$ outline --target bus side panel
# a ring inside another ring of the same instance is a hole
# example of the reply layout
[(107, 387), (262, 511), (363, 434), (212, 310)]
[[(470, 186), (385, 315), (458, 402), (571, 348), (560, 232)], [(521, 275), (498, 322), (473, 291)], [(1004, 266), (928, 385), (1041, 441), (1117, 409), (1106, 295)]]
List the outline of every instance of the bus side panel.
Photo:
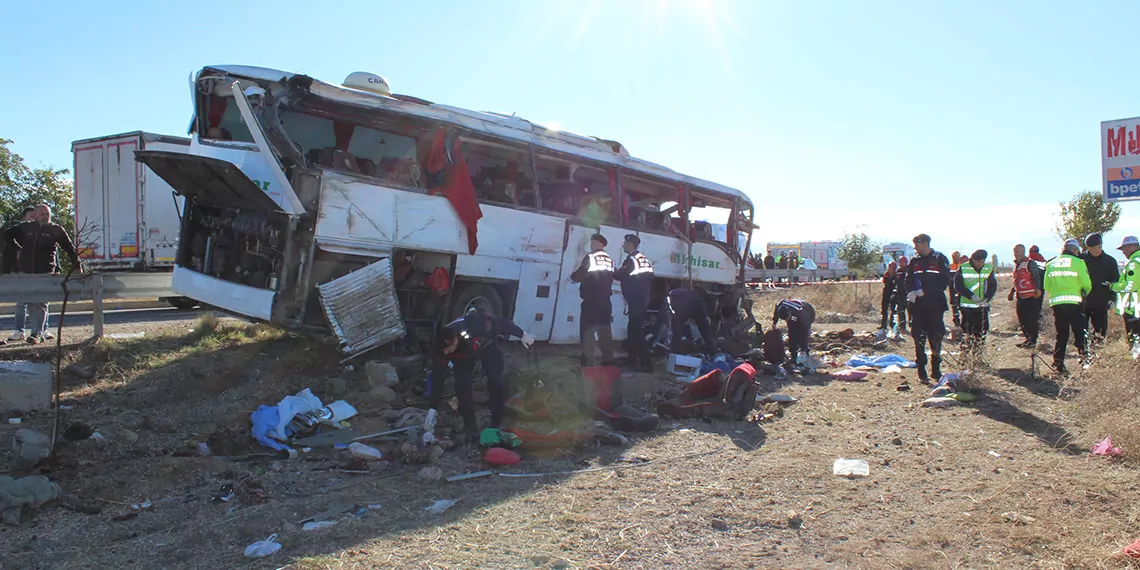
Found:
[(108, 256), (123, 264), (130, 264), (140, 261), (140, 215), (143, 199), (140, 192), (141, 164), (134, 161), (134, 153), (139, 147), (139, 140), (136, 136), (128, 139), (113, 140), (106, 143), (105, 165), (107, 176), (106, 211), (107, 247)]
[[(561, 276), (559, 280), (557, 306), (551, 339), (551, 343), (580, 343), (580, 324), (581, 312), (580, 285), (569, 278), (589, 251), (591, 237), (598, 230), (571, 225), (569, 229), (566, 249), (563, 255)], [(615, 280), (611, 292), (611, 328), (614, 340), (625, 340), (628, 320), (625, 316), (625, 303), (620, 291), (620, 284)], [(614, 259), (615, 267), (619, 266), (624, 258), (621, 248), (622, 239), (626, 231), (619, 228), (603, 227), (600, 231), (608, 243), (605, 251)]]
[[(688, 245), (680, 239), (656, 234), (640, 233), (641, 242), (640, 251), (653, 263), (655, 277), (687, 280), (689, 276), (689, 264), (692, 264), (692, 277), (695, 282), (703, 282), (725, 284), (733, 284), (737, 281), (738, 267), (726, 252), (714, 245), (706, 243), (693, 243), (693, 259), (687, 265)], [(621, 257), (615, 257), (615, 263), (620, 264), (624, 257), (620, 250), (620, 240), (627, 231), (619, 228), (603, 227), (603, 231), (612, 246), (615, 242), (615, 238), (610, 236), (616, 233)]]
[[(175, 197), (172, 187), (147, 167), (142, 165), (143, 222), (142, 251), (141, 255), (151, 267), (173, 267), (180, 229), (180, 214), (184, 200), (181, 196)], [(188, 146), (159, 142), (146, 143), (146, 149), (175, 152), (187, 152)]]
[(559, 264), (535, 263), (527, 263), (522, 265), (514, 314), (514, 322), (538, 340), (547, 341), (551, 339), (552, 327), (555, 320), (555, 305), (559, 286), (560, 268)]
[(73, 149), (75, 174), (75, 219), (77, 228), (84, 230), (78, 238), (77, 247), (81, 257), (89, 262), (96, 262), (106, 259), (106, 234), (104, 210), (104, 144), (96, 142), (77, 146)]

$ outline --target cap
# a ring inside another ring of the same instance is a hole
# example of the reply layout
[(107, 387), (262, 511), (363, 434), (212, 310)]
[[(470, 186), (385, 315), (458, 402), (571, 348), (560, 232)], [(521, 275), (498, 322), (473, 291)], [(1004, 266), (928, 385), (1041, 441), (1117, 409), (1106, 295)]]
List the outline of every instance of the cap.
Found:
[(920, 243), (924, 243), (929, 244), (931, 241), (931, 237), (926, 234), (919, 234), (913, 238), (913, 243), (917, 244)]
[(636, 247), (640, 244), (640, 238), (635, 234), (626, 234), (623, 241), (631, 243)]
[(1039, 247), (1036, 245), (1032, 245), (1029, 250), (1030, 253), (1039, 253)]
[(1079, 241), (1074, 238), (1068, 240), (1063, 244), (1065, 249), (1071, 248), (1080, 249), (1081, 246)]
[(1129, 245), (1140, 246), (1140, 240), (1135, 236), (1127, 236), (1123, 238), (1121, 245), (1118, 249), (1123, 249), (1124, 247)]
[(597, 241), (602, 242), (603, 246), (607, 246), (608, 242), (604, 236), (600, 234), (595, 234), (591, 236), (591, 241)]
[(984, 261), (988, 256), (987, 251), (983, 249), (979, 249), (972, 253), (970, 259), (976, 261)]
[(1103, 242), (1101, 234), (1095, 232), (1089, 234), (1085, 239), (1085, 246), (1088, 247), (1101, 246)]

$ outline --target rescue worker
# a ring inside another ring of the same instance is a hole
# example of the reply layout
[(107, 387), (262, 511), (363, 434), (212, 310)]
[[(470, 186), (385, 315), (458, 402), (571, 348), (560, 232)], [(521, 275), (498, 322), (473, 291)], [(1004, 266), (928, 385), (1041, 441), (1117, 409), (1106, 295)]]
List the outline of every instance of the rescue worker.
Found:
[(623, 250), (628, 255), (619, 269), (615, 273), (614, 278), (621, 283), (621, 290), (627, 305), (628, 315), (627, 341), (628, 361), (630, 368), (646, 372), (653, 372), (648, 349), (646, 345), (644, 326), (650, 297), (650, 291), (654, 276), (653, 266), (649, 259), (639, 251), (640, 239), (636, 234), (626, 234), (623, 243)]
[(888, 266), (882, 278), (883, 286), (881, 297), (881, 311), (882, 313), (880, 329), (885, 333), (889, 330), (889, 326), (894, 316), (894, 293), (896, 288), (895, 281), (898, 271), (898, 264), (892, 261)]
[[(44, 204), (40, 204), (35, 207), (35, 220), (24, 222), (5, 231), (3, 236), (5, 244), (18, 251), (17, 257), (19, 272), (33, 274), (58, 274), (58, 264), (57, 247), (62, 249), (78, 272), (82, 271), (75, 246), (64, 228), (52, 222), (50, 206)], [(30, 321), (28, 325), (32, 332), (26, 341), (30, 344), (36, 344), (55, 337), (47, 330), (48, 310), (48, 303), (27, 303)]]
[(1044, 281), (1044, 289), (1049, 298), (1050, 307), (1053, 311), (1056, 330), (1056, 344), (1053, 357), (1055, 371), (1062, 375), (1068, 373), (1065, 366), (1066, 350), (1071, 332), (1083, 365), (1087, 365), (1088, 351), (1087, 352), (1085, 321), (1082, 309), (1085, 296), (1091, 291), (1091, 282), (1085, 262), (1080, 257), (1080, 242), (1075, 239), (1070, 239), (1065, 242), (1062, 254), (1055, 258), (1046, 265)]
[(509, 320), (476, 312), (470, 313), (440, 329), (437, 338), (437, 347), (440, 351), (428, 379), (428, 389), (432, 409), (439, 409), (443, 397), (449, 370), (454, 369), (455, 387), (459, 411), (464, 423), (464, 431), (470, 436), (478, 433), (473, 396), (473, 377), (476, 363), (481, 363), (488, 382), (490, 417), (490, 428), (500, 428), (504, 408), (510, 394), (509, 384), (504, 378), (504, 362), (502, 349), (496, 341), (500, 336), (520, 338), (523, 345), (529, 349), (536, 339)]
[(1091, 344), (1101, 344), (1107, 335), (1110, 306), (1114, 298), (1111, 286), (1118, 281), (1120, 276), (1116, 259), (1103, 251), (1103, 239), (1100, 233), (1091, 233), (1085, 239), (1085, 251), (1080, 257), (1085, 262), (1092, 285), (1092, 291), (1086, 296), (1083, 309), (1086, 322), (1085, 328), (1091, 336)]
[(898, 266), (898, 270), (895, 277), (895, 283), (894, 304), (896, 323), (896, 339), (901, 339), (901, 335), (907, 334), (908, 320), (907, 306), (908, 304), (907, 297), (908, 293), (907, 282), (907, 274), (909, 266), (909, 260), (904, 256), (900, 256), (897, 262)]
[(988, 314), (990, 310), (990, 305), (998, 290), (998, 284), (993, 266), (987, 260), (988, 253), (984, 250), (976, 250), (969, 258), (967, 262), (959, 266), (959, 270), (954, 276), (954, 289), (958, 293), (961, 313), (961, 325), (963, 329), (968, 350), (976, 350), (982, 346), (989, 329)]
[(776, 267), (779, 269), (789, 269), (789, 259), (787, 255), (781, 253), (776, 260)]
[(602, 362), (607, 364), (613, 361), (612, 318), (611, 294), (614, 277), (614, 261), (604, 250), (608, 243), (605, 237), (600, 234), (594, 234), (590, 240), (591, 253), (585, 255), (579, 266), (571, 275), (571, 280), (576, 283), (580, 283), (581, 313), (579, 322), (583, 364), (587, 366), (596, 366), (595, 351), (595, 344), (601, 344)]
[(1029, 252), (1029, 258), (1040, 263), (1046, 263), (1047, 261), (1040, 252), (1038, 245), (1031, 245)]
[(1038, 262), (1028, 257), (1024, 245), (1019, 244), (1014, 247), (1014, 284), (1008, 295), (1008, 300), (1012, 302), (1016, 299), (1016, 310), (1020, 326), (1026, 341), (1016, 345), (1021, 348), (1035, 348), (1038, 340), (1044, 288), (1043, 282), (1044, 270)]
[[(941, 379), (942, 345), (946, 332), (944, 314), (948, 308), (946, 293), (950, 279), (949, 260), (944, 255), (930, 248), (931, 237), (921, 233), (912, 240), (917, 254), (909, 263), (906, 274), (906, 300), (911, 311), (911, 332), (915, 345), (919, 381), (928, 385), (931, 377), (936, 380)], [(928, 360), (926, 350), (927, 343), (930, 349), (931, 375), (927, 376), (926, 367)]]
[[(805, 301), (794, 299), (786, 299), (780, 301), (776, 306), (773, 315), (772, 328), (774, 330), (781, 319), (787, 323), (788, 331), (788, 348), (790, 359), (785, 361), (784, 366), (786, 371), (790, 373), (794, 370), (797, 359), (801, 351), (805, 354), (805, 361), (810, 362), (810, 349), (809, 344), (811, 333), (811, 329), (815, 316), (814, 307)], [(806, 367), (810, 369), (810, 364)]]
[(1123, 316), (1126, 335), (1131, 345), (1131, 354), (1133, 359), (1140, 359), (1140, 240), (1135, 236), (1125, 236), (1119, 249), (1127, 258), (1126, 264), (1117, 283), (1110, 288), (1117, 293), (1117, 311)]
[(671, 316), (671, 329), (672, 333), (671, 352), (680, 353), (680, 345), (682, 338), (688, 334), (689, 330), (686, 325), (689, 320), (693, 321), (702, 340), (704, 353), (709, 356), (715, 355), (716, 345), (711, 332), (711, 321), (701, 294), (695, 291), (684, 289), (674, 289), (669, 292), (666, 299), (667, 310)]
[[(952, 319), (955, 327), (962, 327), (962, 323), (960, 314), (959, 293), (952, 280), (949, 290), (949, 301), (952, 313)], [(959, 251), (954, 251), (950, 257), (950, 270), (952, 275), (957, 273), (964, 264), (968, 263), (969, 259), (961, 255)]]

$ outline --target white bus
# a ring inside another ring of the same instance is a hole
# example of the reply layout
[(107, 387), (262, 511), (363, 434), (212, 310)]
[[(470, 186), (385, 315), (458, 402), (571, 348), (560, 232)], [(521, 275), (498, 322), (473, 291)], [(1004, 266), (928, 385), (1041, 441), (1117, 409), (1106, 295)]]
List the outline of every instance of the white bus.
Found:
[[(337, 86), (302, 75), (254, 67), (218, 66), (201, 69), (193, 84), (195, 106), (189, 155), (146, 150), (137, 156), (186, 198), (173, 282), (174, 292), (232, 312), (289, 327), (331, 326), (350, 355), (406, 338), (414, 340), (474, 307), (511, 318), (537, 339), (558, 343), (579, 342), (580, 288), (569, 280), (595, 232), (607, 236), (609, 254), (621, 264), (623, 235), (635, 232), (656, 269), (654, 296), (662, 298), (671, 287), (695, 285), (710, 293), (710, 311), (729, 329), (743, 321), (741, 252), (749, 246), (754, 211), (748, 196), (737, 190), (691, 177), (629, 155), (621, 143), (549, 129), (513, 116), (464, 110), (390, 92), (383, 77), (357, 72)], [(625, 339), (625, 306), (615, 281), (613, 293), (613, 338)], [(732, 228), (723, 240), (714, 239), (709, 222), (689, 221), (694, 212), (727, 219)], [(483, 214), (470, 233), (458, 212), (471, 210), (476, 202)]]

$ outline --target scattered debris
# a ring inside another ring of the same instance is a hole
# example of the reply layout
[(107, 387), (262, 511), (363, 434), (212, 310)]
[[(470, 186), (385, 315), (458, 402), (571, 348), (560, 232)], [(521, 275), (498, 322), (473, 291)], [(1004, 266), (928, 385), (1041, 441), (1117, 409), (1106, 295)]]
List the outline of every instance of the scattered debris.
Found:
[(258, 541), (251, 544), (244, 550), (244, 556), (248, 558), (264, 558), (276, 553), (282, 548), (281, 544), (276, 542), (278, 534), (272, 534), (264, 540)]
[(50, 437), (39, 432), (25, 428), (20, 428), (14, 435), (14, 466), (16, 470), (24, 471), (32, 469), (41, 461), (50, 456), (51, 448), (51, 441)]
[(493, 471), (486, 470), (472, 473), (469, 473), (451, 476), (446, 479), (447, 482), (455, 482), (494, 475)]
[(721, 519), (712, 519), (711, 524), (714, 529), (720, 531), (724, 531), (728, 530), (728, 523)]
[(1123, 456), (1123, 451), (1121, 447), (1114, 447), (1112, 444), (1111, 436), (1106, 436), (1104, 439), (1092, 446), (1091, 453), (1098, 456), (1119, 457)]
[(793, 396), (782, 394), (770, 394), (757, 399), (758, 402), (794, 403), (799, 400)]
[(236, 498), (236, 496), (233, 485), (227, 484), (222, 486), (220, 490), (212, 496), (212, 501), (217, 502), (228, 502)]
[(81, 422), (73, 422), (63, 431), (62, 436), (64, 440), (73, 442), (85, 440), (91, 438), (96, 431), (95, 428)]
[(1001, 454), (993, 450), (989, 450), (987, 454), (995, 458), (1000, 458)]
[(867, 462), (861, 459), (846, 459), (840, 458), (835, 460), (833, 467), (833, 474), (837, 476), (854, 477), (865, 477), (869, 476), (869, 466)]
[(811, 419), (807, 419), (803, 421), (804, 425), (812, 426), (816, 426), (816, 422)]
[(442, 470), (436, 467), (426, 467), (419, 470), (418, 476), (422, 479), (430, 481), (441, 481), (444, 477)]
[(28, 515), (45, 504), (56, 500), (60, 498), (61, 491), (58, 485), (50, 481), (47, 477), (40, 475), (30, 475), (19, 479), (15, 479), (9, 476), (0, 476), (0, 518), (6, 523), (14, 525), (18, 524)]
[(839, 371), (833, 372), (829, 375), (834, 379), (844, 381), (865, 381), (869, 373), (863, 371), (850, 369), (846, 369)]
[(11, 425), (19, 425), (22, 423), (22, 419), (17, 417), (15, 418), (9, 418), (7, 422)]
[(1020, 514), (1016, 512), (1006, 512), (1001, 515), (1008, 522), (1019, 524), (1033, 524), (1036, 520), (1034, 517)]
[(443, 513), (459, 502), (459, 499), (452, 500), (438, 500), (424, 510), (432, 514), (438, 515)]
[(331, 520), (323, 520), (319, 521), (313, 521), (302, 524), (302, 531), (313, 531), (328, 528), (337, 524), (337, 521)]
[(894, 365), (904, 368), (917, 368), (917, 364), (901, 356), (893, 354), (887, 354), (879, 356), (873, 357), (865, 355), (857, 355), (853, 357), (846, 363), (848, 367), (870, 366), (882, 369)]
[(904, 380), (896, 387), (896, 391), (902, 392), (911, 390), (911, 387), (908, 381)]
[(115, 333), (107, 334), (106, 338), (114, 340), (125, 340), (140, 339), (145, 338), (145, 331), (139, 331), (134, 333)]
[(1137, 539), (1136, 541), (1121, 550), (1121, 554), (1136, 559), (1140, 559), (1140, 539)]
[(789, 528), (796, 529), (802, 528), (803, 523), (803, 519), (795, 510), (791, 510), (786, 512), (787, 521)]
[(959, 400), (955, 398), (943, 396), (945, 397), (932, 397), (928, 398), (921, 403), (921, 407), (936, 407), (938, 408), (947, 407), (959, 404)]
[(373, 447), (358, 442), (354, 442), (348, 445), (348, 448), (352, 455), (357, 458), (368, 461), (378, 461), (384, 459), (384, 457), (381, 451)]
[(893, 373), (902, 373), (902, 369), (898, 364), (893, 364), (886, 367), (881, 370), (882, 373), (892, 374)]
[(399, 383), (400, 379), (396, 367), (388, 363), (379, 361), (368, 361), (365, 365), (365, 371), (368, 378), (370, 388), (375, 394), (378, 388), (385, 388), (391, 391), (390, 388)]
[(896, 446), (902, 446), (904, 443), (901, 437), (896, 437), (891, 440), (892, 444)]
[(521, 457), (515, 452), (499, 447), (494, 447), (487, 450), (484, 456), (484, 460), (491, 465), (502, 466), (515, 465), (521, 461)]

